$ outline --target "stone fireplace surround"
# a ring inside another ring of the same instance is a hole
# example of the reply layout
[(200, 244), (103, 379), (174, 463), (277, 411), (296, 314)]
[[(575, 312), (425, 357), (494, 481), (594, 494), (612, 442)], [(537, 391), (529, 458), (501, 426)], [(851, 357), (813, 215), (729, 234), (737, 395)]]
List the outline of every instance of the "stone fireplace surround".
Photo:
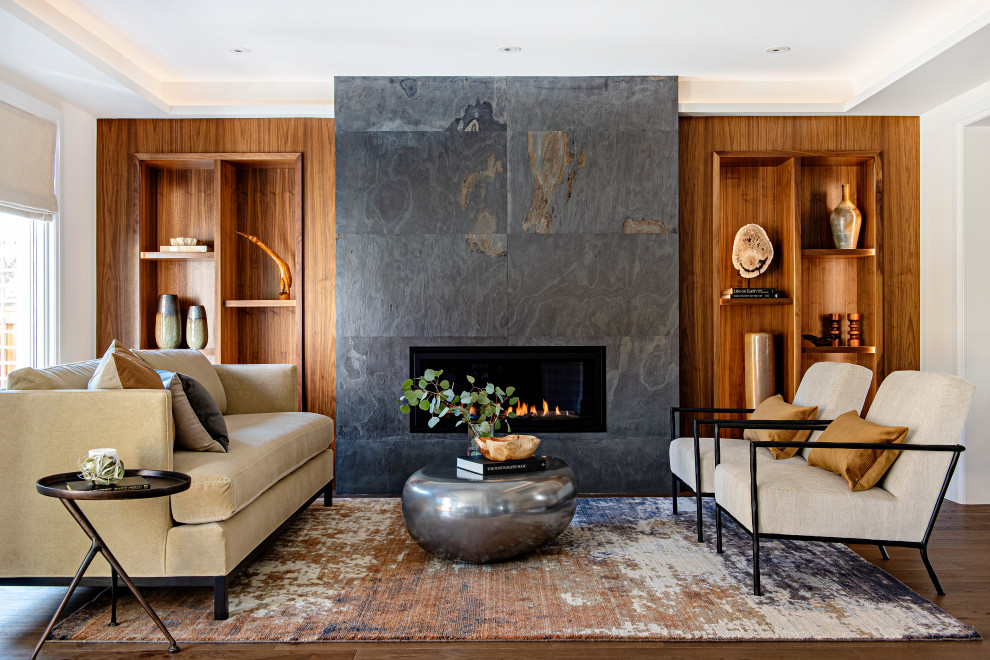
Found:
[(654, 493), (668, 490), (666, 407), (678, 404), (678, 181), (677, 82), (675, 77), (506, 78), (431, 78), (347, 77), (335, 79), (337, 391), (337, 491), (343, 494), (396, 494), (410, 473), (429, 463), (451, 459), (466, 446), (467, 434), (412, 434), (396, 400), (408, 371), (410, 346), (604, 346), (608, 357), (605, 379), (608, 424), (605, 432), (543, 433), (540, 452), (560, 456), (574, 468), (580, 493)]

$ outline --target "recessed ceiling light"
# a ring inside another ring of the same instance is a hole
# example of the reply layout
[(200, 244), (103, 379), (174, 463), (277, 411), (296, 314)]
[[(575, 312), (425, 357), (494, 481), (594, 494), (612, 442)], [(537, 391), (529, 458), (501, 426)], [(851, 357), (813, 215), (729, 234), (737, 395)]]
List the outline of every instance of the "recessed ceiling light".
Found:
[(505, 53), (516, 53), (522, 51), (521, 47), (515, 46), (504, 46), (498, 48), (499, 51)]
[(792, 49), (788, 46), (777, 46), (771, 47), (765, 49), (765, 53), (773, 54), (778, 53), (784, 53), (789, 51)]
[(232, 47), (227, 49), (229, 53), (238, 54), (247, 54), (252, 52), (250, 48), (242, 47)]

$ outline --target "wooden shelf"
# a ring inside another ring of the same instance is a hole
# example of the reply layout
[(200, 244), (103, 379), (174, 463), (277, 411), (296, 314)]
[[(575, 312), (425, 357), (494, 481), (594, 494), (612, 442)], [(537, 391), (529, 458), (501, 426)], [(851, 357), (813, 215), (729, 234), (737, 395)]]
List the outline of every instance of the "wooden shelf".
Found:
[(793, 298), (736, 298), (728, 299), (720, 298), (719, 301), (720, 306), (753, 305), (793, 305)]
[(844, 258), (848, 259), (873, 257), (876, 256), (876, 249), (872, 248), (864, 249), (803, 249), (800, 255), (804, 258), (815, 259), (832, 258)]
[(294, 300), (225, 300), (222, 305), (227, 308), (263, 308), (286, 307), (296, 307), (298, 301)]
[(141, 252), (139, 257), (143, 260), (201, 260), (214, 258), (214, 252)]
[(821, 347), (811, 346), (802, 346), (802, 353), (821, 354), (872, 354), (876, 353), (876, 347), (872, 346), (825, 346)]

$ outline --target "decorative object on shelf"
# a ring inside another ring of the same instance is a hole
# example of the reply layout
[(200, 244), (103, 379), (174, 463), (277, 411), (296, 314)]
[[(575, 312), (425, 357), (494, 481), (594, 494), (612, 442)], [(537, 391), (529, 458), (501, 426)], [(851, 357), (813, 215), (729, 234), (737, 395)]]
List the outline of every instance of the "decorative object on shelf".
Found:
[(838, 249), (856, 249), (862, 221), (861, 213), (850, 199), (850, 184), (842, 184), (842, 200), (830, 214), (830, 223), (834, 242)]
[(181, 334), (180, 319), (178, 307), (178, 296), (174, 294), (161, 294), (157, 301), (155, 325), (155, 338), (158, 348), (165, 349), (177, 348), (181, 341)]
[(825, 316), (828, 323), (828, 335), (832, 337), (836, 346), (840, 346), (841, 334), (840, 330), (841, 318), (841, 314), (836, 313), (832, 313)]
[(79, 476), (86, 481), (95, 485), (106, 486), (113, 485), (124, 477), (125, 470), (123, 463), (117, 455), (116, 449), (110, 448), (90, 449), (87, 458), (79, 464), (80, 471)]
[(482, 455), (489, 460), (497, 461), (518, 460), (526, 459), (532, 457), (541, 441), (538, 437), (527, 435), (508, 435), (500, 438), (491, 437), (475, 438)]
[(820, 337), (809, 334), (802, 334), (802, 338), (811, 342), (814, 346), (819, 347), (830, 346), (835, 341), (835, 337), (831, 335), (827, 335)]
[(290, 300), (289, 292), (292, 282), (292, 276), (288, 264), (267, 245), (255, 236), (238, 231), (235, 232), (257, 245), (271, 257), (277, 264), (280, 274), (280, 285), (279, 300)]
[(755, 224), (747, 224), (738, 230), (733, 243), (732, 256), (732, 262), (733, 266), (742, 278), (753, 278), (765, 272), (771, 263), (774, 254), (772, 245), (767, 234), (763, 228)]
[(849, 325), (847, 346), (860, 346), (861, 337), (860, 326), (860, 322), (861, 318), (859, 313), (848, 313), (847, 317)]
[(772, 395), (775, 381), (773, 337), (770, 333), (762, 332), (744, 333), (744, 368), (745, 390), (745, 407), (754, 408)]
[(471, 441), (468, 454), (481, 454), (479, 440), (492, 437), (495, 431), (501, 430), (503, 422), (507, 431), (511, 431), (508, 420), (517, 417), (511, 408), (519, 403), (519, 397), (513, 397), (514, 387), (501, 388), (489, 383), (482, 387), (475, 385), (475, 378), (467, 374), (466, 379), (472, 387), (457, 394), (448, 380), (441, 380), (442, 370), (426, 369), (420, 378), (406, 380), (401, 387), (403, 393), (399, 400), (401, 412), (408, 415), (414, 406), (432, 415), (427, 425), (432, 429), (448, 413), (460, 417), (454, 426), (467, 425)]
[(186, 340), (189, 347), (197, 350), (205, 348), (208, 341), (208, 333), (206, 311), (204, 306), (200, 305), (191, 305), (187, 310), (186, 333)]
[(191, 237), (170, 237), (170, 246), (194, 246), (198, 245), (198, 239)]
[(722, 299), (734, 299), (755, 298), (759, 299), (776, 298), (784, 298), (783, 293), (772, 287), (764, 288), (748, 287), (746, 288), (731, 288), (723, 290), (721, 296)]

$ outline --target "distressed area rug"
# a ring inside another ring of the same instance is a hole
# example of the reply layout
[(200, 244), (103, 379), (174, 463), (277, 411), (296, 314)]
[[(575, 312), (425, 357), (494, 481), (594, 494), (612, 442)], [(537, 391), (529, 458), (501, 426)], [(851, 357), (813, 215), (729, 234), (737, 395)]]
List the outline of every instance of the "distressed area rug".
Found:
[[(716, 555), (712, 543), (698, 544), (694, 539), (694, 514), (671, 515), (669, 498), (582, 498), (571, 526), (553, 543), (527, 556), (499, 564), (479, 565), (452, 563), (429, 556), (410, 539), (403, 524), (399, 499), (336, 499), (332, 508), (312, 505), (268, 552), (230, 584), (230, 620), (212, 620), (212, 590), (203, 588), (146, 589), (144, 593), (178, 641), (477, 640), (853, 640), (980, 639), (978, 633), (843, 546), (770, 540), (762, 544), (764, 597), (751, 595), (750, 538), (729, 522), (726, 531), (726, 554)], [(99, 641), (160, 641), (161, 634), (128, 593), (119, 604), (119, 627), (109, 629), (109, 596), (107, 590), (57, 626), (52, 639)]]

